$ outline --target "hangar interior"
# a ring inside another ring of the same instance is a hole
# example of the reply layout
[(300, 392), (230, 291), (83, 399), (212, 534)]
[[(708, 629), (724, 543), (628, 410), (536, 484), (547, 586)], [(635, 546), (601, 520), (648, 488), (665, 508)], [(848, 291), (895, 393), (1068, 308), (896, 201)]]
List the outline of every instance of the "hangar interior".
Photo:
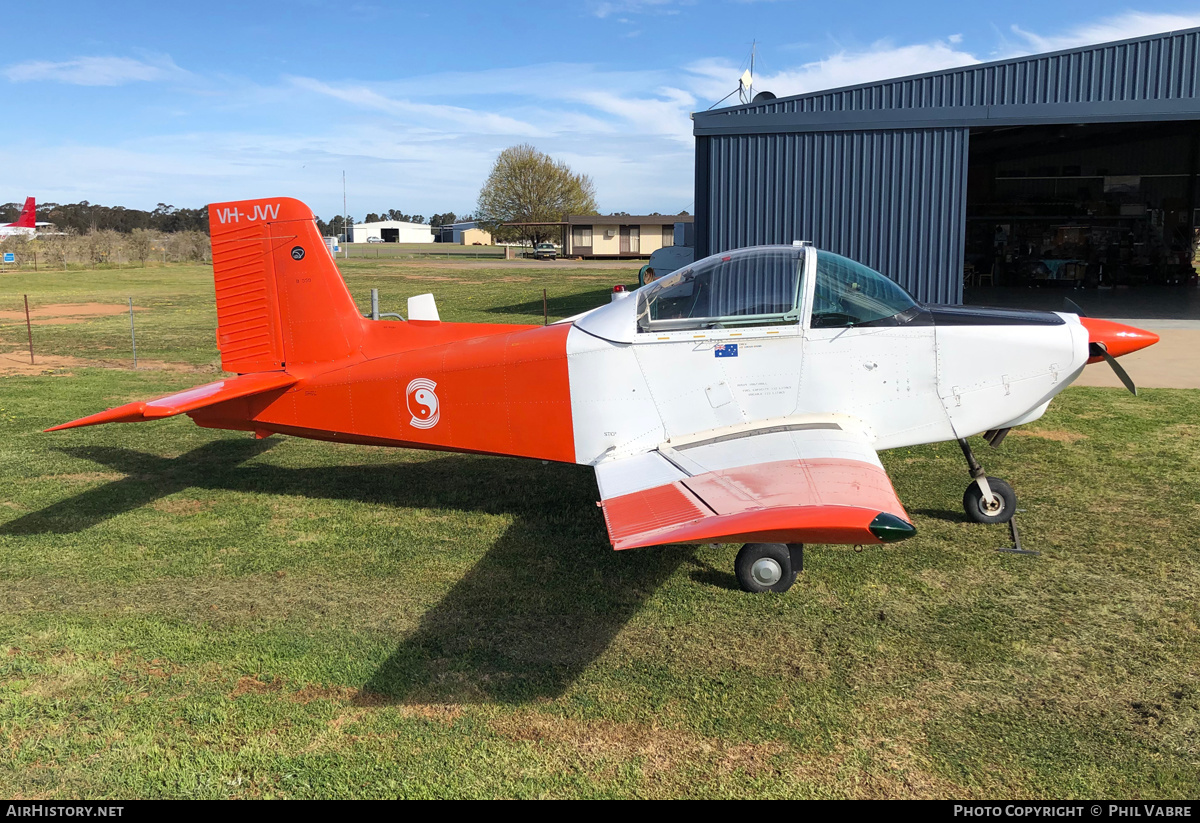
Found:
[(968, 288), (1006, 287), (1099, 288), (1189, 284), (1195, 278), (1193, 265), (1197, 220), (1197, 166), (1200, 130), (1194, 121), (1098, 124), (1032, 125), (971, 129), (967, 183), (964, 285)]

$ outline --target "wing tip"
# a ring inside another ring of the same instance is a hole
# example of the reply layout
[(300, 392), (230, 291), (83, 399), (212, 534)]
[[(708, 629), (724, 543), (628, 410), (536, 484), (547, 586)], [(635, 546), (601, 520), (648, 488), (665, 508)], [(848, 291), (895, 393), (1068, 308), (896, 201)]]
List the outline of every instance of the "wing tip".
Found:
[(876, 538), (885, 543), (896, 542), (910, 538), (917, 534), (917, 529), (912, 523), (896, 515), (882, 511), (869, 524), (868, 529)]

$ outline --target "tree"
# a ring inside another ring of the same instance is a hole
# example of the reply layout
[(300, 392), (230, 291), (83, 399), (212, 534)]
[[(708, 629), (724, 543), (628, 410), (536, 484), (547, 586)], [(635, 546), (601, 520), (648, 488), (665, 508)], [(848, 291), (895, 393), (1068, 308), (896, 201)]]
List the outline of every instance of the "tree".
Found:
[(147, 260), (153, 248), (155, 237), (151, 231), (144, 229), (134, 229), (128, 240), (127, 246), (131, 255), (139, 260), (140, 264), (144, 268)]
[[(317, 217), (316, 221), (318, 229), (323, 236), (327, 236), (342, 237), (347, 226), (352, 227), (356, 222), (353, 217), (350, 217), (348, 223), (342, 215), (335, 215), (330, 221), (326, 222)], [(346, 238), (347, 243), (350, 238)]]
[(556, 226), (534, 226), (504, 227), (503, 223), (551, 223), (561, 221), (566, 214), (597, 214), (594, 184), (589, 176), (573, 172), (563, 161), (557, 161), (528, 144), (521, 144), (501, 151), (480, 192), (475, 217), (481, 227), (489, 231), (499, 240), (518, 239), (530, 245), (560, 238), (560, 229)]

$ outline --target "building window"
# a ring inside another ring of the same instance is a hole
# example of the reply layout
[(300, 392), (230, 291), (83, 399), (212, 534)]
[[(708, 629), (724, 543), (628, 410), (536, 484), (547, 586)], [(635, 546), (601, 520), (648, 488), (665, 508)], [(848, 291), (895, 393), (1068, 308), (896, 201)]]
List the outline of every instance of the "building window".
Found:
[(572, 229), (572, 244), (573, 248), (592, 248), (592, 226), (574, 226)]
[(640, 226), (620, 226), (619, 253), (640, 254)]
[(674, 245), (674, 227), (672, 224), (662, 225), (662, 230), (661, 247), (669, 247)]

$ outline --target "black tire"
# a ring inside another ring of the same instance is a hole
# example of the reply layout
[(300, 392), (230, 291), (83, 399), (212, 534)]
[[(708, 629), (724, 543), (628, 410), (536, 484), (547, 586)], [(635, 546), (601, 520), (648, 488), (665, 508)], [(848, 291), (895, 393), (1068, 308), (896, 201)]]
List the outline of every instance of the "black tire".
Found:
[(963, 505), (966, 515), (974, 522), (987, 524), (1006, 523), (1015, 515), (1017, 502), (1015, 492), (1007, 482), (998, 478), (988, 477), (987, 483), (998, 500), (998, 506), (994, 509), (985, 504), (982, 491), (977, 482), (972, 482), (964, 492)]
[(739, 552), (735, 561), (735, 573), (740, 586), (744, 591), (752, 593), (775, 592), (786, 592), (793, 584), (796, 578), (796, 573), (792, 568), (789, 549), (785, 544), (765, 543), (745, 544)]

